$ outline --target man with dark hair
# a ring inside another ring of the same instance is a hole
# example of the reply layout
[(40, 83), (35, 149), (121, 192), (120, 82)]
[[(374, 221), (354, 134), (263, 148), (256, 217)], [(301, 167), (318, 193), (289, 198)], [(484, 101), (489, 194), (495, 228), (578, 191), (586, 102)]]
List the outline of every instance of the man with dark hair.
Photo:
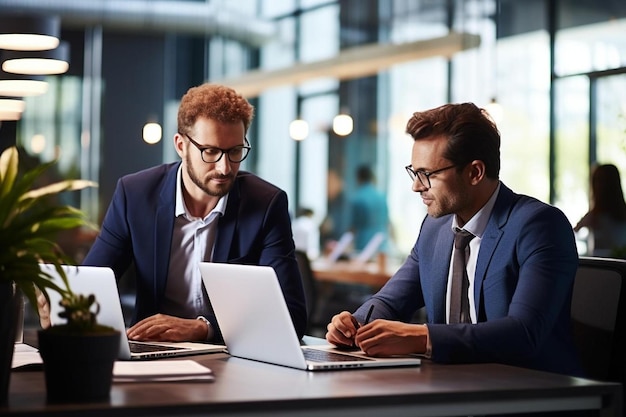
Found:
[(304, 335), (307, 319), (304, 294), (294, 248), (286, 193), (273, 185), (239, 168), (251, 149), (246, 134), (253, 118), (254, 109), (247, 100), (230, 88), (210, 83), (189, 89), (182, 98), (178, 114), (178, 130), (173, 139), (175, 148), (182, 161), (158, 166), (120, 178), (99, 235), (83, 264), (112, 267), (118, 278), (133, 264), (136, 277), (136, 305), (128, 337), (138, 340), (185, 341), (202, 340), (221, 341), (221, 334), (200, 277), (198, 262), (204, 261), (265, 265), (273, 267), (277, 275), (298, 336)]
[[(414, 353), (423, 354), (439, 363), (467, 363), (496, 362), (578, 376), (581, 372), (570, 331), (570, 305), (578, 258), (573, 231), (567, 219), (560, 210), (530, 197), (514, 193), (499, 180), (500, 160), (500, 134), (487, 113), (470, 103), (445, 105), (428, 111), (414, 113), (407, 125), (407, 131), (414, 139), (411, 162), (406, 168), (412, 182), (412, 190), (420, 194), (428, 212), (414, 247), (405, 262), (384, 287), (353, 314), (345, 311), (333, 317), (328, 326), (327, 341), (340, 346), (356, 345), (372, 356)], [(410, 323), (415, 311), (425, 306), (428, 320), (426, 324)], [(374, 308), (370, 323), (365, 323), (366, 314), (373, 304)]]

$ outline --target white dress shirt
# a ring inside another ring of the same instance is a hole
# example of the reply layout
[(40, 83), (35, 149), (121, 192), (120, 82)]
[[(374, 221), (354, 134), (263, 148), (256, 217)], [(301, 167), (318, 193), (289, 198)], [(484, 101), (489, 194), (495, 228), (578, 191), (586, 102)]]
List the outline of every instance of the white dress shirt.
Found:
[(194, 318), (208, 314), (209, 303), (203, 287), (198, 265), (199, 261), (211, 261), (216, 238), (218, 220), (224, 213), (228, 199), (228, 195), (221, 198), (214, 209), (204, 218), (193, 217), (185, 205), (182, 189), (182, 163), (177, 173), (176, 186), (176, 193), (175, 220), (170, 251), (170, 257), (165, 294), (162, 309), (164, 314), (185, 318)]

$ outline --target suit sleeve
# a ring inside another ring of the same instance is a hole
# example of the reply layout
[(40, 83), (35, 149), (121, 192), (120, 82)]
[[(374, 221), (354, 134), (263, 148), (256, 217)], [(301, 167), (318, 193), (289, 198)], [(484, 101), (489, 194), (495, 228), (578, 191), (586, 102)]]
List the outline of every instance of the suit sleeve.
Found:
[(120, 277), (125, 271), (131, 263), (133, 253), (129, 229), (126, 220), (126, 195), (122, 180), (119, 180), (116, 187), (112, 200), (106, 212), (100, 232), (91, 248), (83, 261), (83, 265), (100, 266), (106, 266), (110, 267), (114, 270), (116, 277)]

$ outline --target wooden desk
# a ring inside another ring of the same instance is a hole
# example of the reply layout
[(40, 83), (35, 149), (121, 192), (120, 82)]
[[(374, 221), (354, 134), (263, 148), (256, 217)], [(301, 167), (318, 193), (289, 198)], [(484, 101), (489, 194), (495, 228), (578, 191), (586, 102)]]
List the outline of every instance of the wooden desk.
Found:
[(323, 282), (356, 284), (369, 285), (375, 290), (380, 289), (389, 279), (395, 271), (395, 269), (386, 267), (382, 268), (376, 263), (357, 264), (352, 262), (345, 261), (341, 261), (334, 263), (327, 263), (322, 260), (312, 262), (312, 270), (314, 275), (317, 280)]
[(587, 380), (493, 364), (469, 365), (438, 365), (425, 361), (421, 367), (317, 372), (308, 372), (241, 359), (218, 353), (193, 357), (198, 362), (213, 369), (216, 378), (215, 382), (137, 383), (114, 383), (109, 402), (84, 404), (46, 405), (44, 377), (41, 371), (17, 372), (12, 373), (8, 407), (0, 407), (0, 416), (38, 416), (51, 415), (74, 416), (198, 416), (202, 415), (219, 416), (280, 416), (361, 417), (386, 415), (401, 416), (459, 416), (559, 410), (598, 409), (602, 416), (622, 417), (621, 385)]

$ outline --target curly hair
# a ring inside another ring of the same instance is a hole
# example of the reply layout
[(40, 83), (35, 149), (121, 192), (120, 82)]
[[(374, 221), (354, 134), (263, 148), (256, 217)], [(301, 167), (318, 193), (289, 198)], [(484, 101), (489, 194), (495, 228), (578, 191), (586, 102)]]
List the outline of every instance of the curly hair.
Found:
[(189, 89), (182, 98), (179, 106), (177, 122), (178, 124), (178, 132), (182, 134), (188, 134), (199, 117), (203, 117), (225, 123), (230, 123), (243, 122), (246, 133), (254, 117), (254, 107), (242, 96), (234, 90), (228, 87), (221, 85), (207, 83)]

